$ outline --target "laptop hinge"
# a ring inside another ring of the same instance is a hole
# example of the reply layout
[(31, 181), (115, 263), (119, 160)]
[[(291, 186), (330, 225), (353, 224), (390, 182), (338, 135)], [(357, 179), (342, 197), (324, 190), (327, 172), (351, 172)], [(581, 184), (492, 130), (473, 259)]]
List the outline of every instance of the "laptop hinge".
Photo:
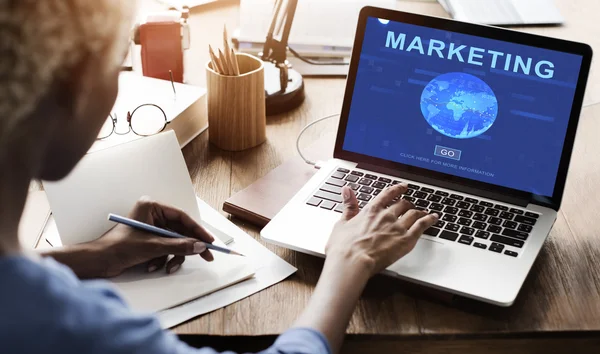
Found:
[(357, 168), (368, 170), (393, 176), (412, 180), (418, 182), (424, 183), (439, 187), (453, 190), (464, 193), (482, 197), (498, 201), (523, 207), (525, 207), (531, 202), (532, 194), (523, 192), (511, 194), (511, 193), (493, 191), (471, 187), (467, 185), (454, 182), (420, 175), (391, 169), (384, 167), (372, 165), (364, 163), (358, 163)]

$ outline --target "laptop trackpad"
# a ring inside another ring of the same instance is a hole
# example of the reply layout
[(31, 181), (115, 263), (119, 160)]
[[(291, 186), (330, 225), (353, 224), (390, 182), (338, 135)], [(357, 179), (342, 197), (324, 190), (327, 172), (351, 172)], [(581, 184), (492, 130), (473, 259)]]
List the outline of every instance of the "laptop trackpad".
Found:
[(437, 272), (445, 268), (444, 265), (448, 265), (450, 261), (451, 253), (449, 249), (443, 243), (425, 238), (420, 238), (415, 247), (410, 253), (392, 265), (389, 269), (396, 272), (406, 275), (418, 275), (416, 274), (430, 273), (433, 269)]

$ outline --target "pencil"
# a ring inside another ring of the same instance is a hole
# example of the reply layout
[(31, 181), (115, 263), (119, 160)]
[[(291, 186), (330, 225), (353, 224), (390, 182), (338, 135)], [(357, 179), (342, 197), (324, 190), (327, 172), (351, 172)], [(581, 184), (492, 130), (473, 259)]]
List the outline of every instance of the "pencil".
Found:
[[(145, 231), (152, 234), (163, 237), (170, 238), (188, 238), (184, 236), (169, 230), (164, 229), (151, 225), (135, 220), (114, 214), (108, 214), (108, 220), (118, 223), (126, 225), (139, 230)], [(243, 254), (227, 248), (214, 245), (210, 243), (202, 241), (197, 241), (205, 243), (207, 249), (208, 249), (227, 254), (235, 255), (244, 256)]]
[(227, 59), (224, 55), (222, 51), (219, 48), (218, 53), (219, 51), (219, 59), (221, 60), (221, 64), (224, 69), (224, 75), (232, 75), (232, 71), (230, 71), (229, 64)]
[(232, 47), (231, 51), (231, 55), (233, 62), (233, 66), (235, 75), (238, 76), (240, 75), (239, 65), (237, 59), (237, 58), (233, 49)]
[(172, 86), (172, 88), (174, 92), (175, 96), (176, 95), (176, 91), (173, 78), (173, 74), (171, 70), (169, 70), (170, 78)]
[(213, 68), (216, 72), (222, 75), (226, 75), (225, 71), (220, 61), (215, 54), (211, 46), (209, 44), (209, 52), (212, 60), (214, 61), (215, 65)]
[(229, 44), (228, 41), (228, 37), (227, 32), (226, 25), (224, 25), (223, 36), (224, 53), (227, 59), (228, 64), (230, 65), (231, 73), (231, 74), (235, 75), (235, 71), (233, 67), (233, 57), (231, 57)]

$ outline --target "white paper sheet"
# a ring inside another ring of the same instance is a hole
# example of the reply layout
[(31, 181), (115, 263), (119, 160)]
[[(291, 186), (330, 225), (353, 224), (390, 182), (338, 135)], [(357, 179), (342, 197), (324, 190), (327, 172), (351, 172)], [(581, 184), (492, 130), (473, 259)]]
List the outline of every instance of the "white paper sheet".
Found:
[(254, 277), (209, 295), (174, 308), (160, 312), (158, 315), (163, 328), (170, 328), (200, 315), (208, 313), (231, 304), (260, 291), (283, 280), (294, 273), (297, 269), (264, 247), (252, 237), (244, 232), (217, 211), (198, 198), (198, 205), (204, 221), (218, 231), (216, 237), (233, 237), (233, 241), (228, 247), (246, 255), (250, 264), (256, 269)]
[(94, 240), (113, 227), (114, 223), (107, 220), (108, 213), (127, 215), (141, 196), (148, 196), (157, 201), (178, 207), (186, 212), (197, 222), (201, 222), (194, 191), (188, 171), (176, 137), (172, 130), (158, 135), (144, 138), (86, 155), (66, 178), (58, 182), (44, 182), (44, 186), (63, 245), (67, 245)]
[[(163, 269), (149, 274), (144, 264), (127, 271), (123, 274), (109, 280), (118, 288), (120, 293), (131, 307), (136, 311), (149, 312), (155, 312), (173, 307), (225, 288), (231, 285), (250, 278), (254, 275), (254, 268), (244, 257), (229, 255), (213, 251), (214, 261), (209, 263), (199, 256), (189, 256), (176, 273), (167, 275)], [(216, 240), (215, 244), (225, 246), (220, 240)]]
[[(159, 312), (158, 316), (163, 328), (170, 328), (196, 317), (229, 305), (282, 281), (294, 273), (297, 269), (270, 251), (249, 235), (244, 232), (217, 211), (197, 197), (198, 208), (203, 216), (203, 223), (209, 225), (218, 239), (233, 240), (228, 247), (246, 255), (248, 263), (255, 270), (254, 277), (208, 295), (172, 308)], [(52, 216), (42, 236), (56, 244), (60, 245), (60, 237)], [(186, 263), (191, 260), (187, 258)]]

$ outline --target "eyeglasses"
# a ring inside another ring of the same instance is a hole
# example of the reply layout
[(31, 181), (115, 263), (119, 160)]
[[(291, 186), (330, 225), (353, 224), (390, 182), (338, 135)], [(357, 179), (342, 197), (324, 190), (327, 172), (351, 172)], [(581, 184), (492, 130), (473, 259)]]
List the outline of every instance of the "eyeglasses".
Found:
[(118, 122), (117, 113), (111, 113), (101, 129), (97, 139), (98, 140), (106, 139), (114, 133), (118, 135), (125, 135), (131, 132), (139, 136), (149, 136), (157, 134), (163, 131), (170, 122), (169, 122), (163, 109), (157, 105), (153, 104), (142, 104), (131, 112), (127, 112), (127, 121), (128, 127), (127, 131), (117, 131)]

